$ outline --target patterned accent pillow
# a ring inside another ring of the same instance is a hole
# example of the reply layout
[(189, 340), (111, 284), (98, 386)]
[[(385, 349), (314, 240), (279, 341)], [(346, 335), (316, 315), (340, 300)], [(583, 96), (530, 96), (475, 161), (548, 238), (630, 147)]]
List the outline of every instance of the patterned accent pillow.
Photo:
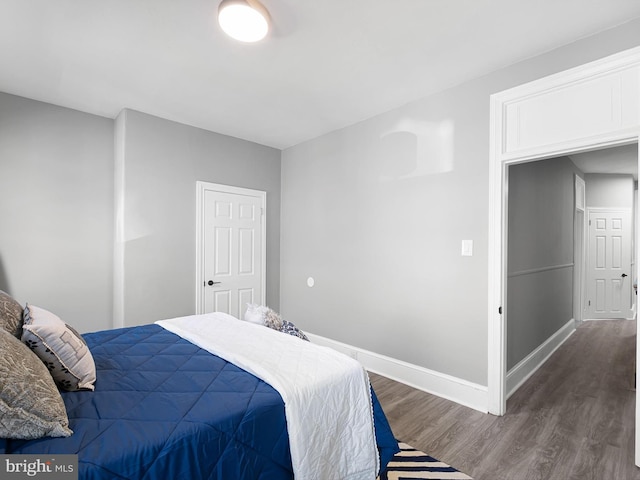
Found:
[(298, 337), (306, 341), (310, 341), (309, 340), (306, 335), (291, 322), (283, 320), (283, 324), (280, 330), (281, 332)]
[(69, 421), (61, 395), (44, 365), (24, 344), (4, 330), (0, 329), (0, 394), (0, 438), (33, 439), (47, 436), (54, 437), (68, 437), (73, 433), (69, 428)]
[(0, 291), (0, 327), (7, 331), (20, 340), (22, 333), (23, 309), (21, 305), (7, 293), (1, 290)]
[(44, 309), (28, 304), (25, 309), (22, 340), (42, 361), (49, 370), (53, 378), (60, 387), (68, 391), (87, 390), (94, 390), (94, 384), (96, 380), (96, 370), (94, 360), (86, 343), (80, 334), (74, 329), (62, 321), (59, 317)]
[(278, 313), (268, 307), (264, 317), (264, 325), (272, 329), (281, 331), (283, 325), (283, 321), (281, 317)]

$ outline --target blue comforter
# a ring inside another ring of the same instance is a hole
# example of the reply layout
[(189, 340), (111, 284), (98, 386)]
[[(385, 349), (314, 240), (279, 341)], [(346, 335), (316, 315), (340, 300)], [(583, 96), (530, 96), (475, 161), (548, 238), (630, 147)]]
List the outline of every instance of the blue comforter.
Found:
[[(147, 325), (92, 333), (84, 335), (94, 357), (98, 373), (95, 391), (62, 392), (74, 435), (66, 438), (47, 438), (29, 441), (0, 439), (0, 453), (51, 454), (78, 453), (80, 479), (136, 479), (159, 480), (175, 478), (233, 480), (272, 480), (293, 478), (283, 402), (278, 392), (254, 376), (156, 325)], [(373, 393), (376, 434), (382, 465), (386, 465), (398, 447), (377, 399)]]

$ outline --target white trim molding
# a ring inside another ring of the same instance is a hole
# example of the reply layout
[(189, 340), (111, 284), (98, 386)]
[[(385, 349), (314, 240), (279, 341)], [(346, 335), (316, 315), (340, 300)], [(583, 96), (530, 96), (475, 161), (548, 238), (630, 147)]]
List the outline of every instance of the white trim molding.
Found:
[(574, 268), (574, 263), (563, 264), (553, 265), (531, 269), (525, 270), (515, 271), (508, 274), (509, 279), (510, 278), (529, 275), (551, 271), (562, 269), (570, 268)]
[(482, 412), (487, 414), (487, 387), (445, 374), (424, 368), (410, 363), (317, 335), (305, 332), (307, 336), (313, 343), (331, 348), (353, 358), (357, 359), (368, 371), (378, 374), (420, 390), (455, 402), (462, 405)]
[(538, 370), (565, 341), (576, 331), (575, 320), (573, 318), (516, 365), (508, 371), (506, 379), (507, 399)]
[[(496, 133), (496, 153), (503, 160), (515, 160), (549, 158), (591, 148), (592, 145), (605, 146), (619, 145), (622, 138), (627, 141), (636, 137), (640, 114), (637, 107), (639, 100), (640, 46), (592, 62), (491, 95), (499, 109), (497, 118), (501, 127)], [(549, 118), (548, 114), (554, 114), (554, 118)]]
[(584, 212), (586, 207), (586, 184), (585, 180), (576, 174), (574, 174), (574, 178), (575, 202), (575, 206), (576, 210)]

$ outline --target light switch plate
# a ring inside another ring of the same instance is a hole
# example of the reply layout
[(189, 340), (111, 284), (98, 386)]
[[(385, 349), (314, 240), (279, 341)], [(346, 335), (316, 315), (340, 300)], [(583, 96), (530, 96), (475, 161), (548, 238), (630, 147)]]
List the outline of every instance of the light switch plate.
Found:
[(472, 256), (473, 254), (473, 240), (462, 240), (462, 244), (461, 255), (464, 256)]

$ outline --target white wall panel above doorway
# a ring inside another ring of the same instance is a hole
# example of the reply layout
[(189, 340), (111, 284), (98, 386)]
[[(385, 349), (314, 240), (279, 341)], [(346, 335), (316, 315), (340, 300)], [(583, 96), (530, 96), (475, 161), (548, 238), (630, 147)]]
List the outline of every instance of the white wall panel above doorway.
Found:
[(602, 62), (595, 62), (584, 68), (576, 68), (562, 75), (563, 80), (560, 84), (556, 75), (501, 93), (502, 102), (503, 127), (498, 147), (499, 155), (504, 158), (543, 156), (570, 151), (580, 147), (586, 139), (601, 138), (605, 143), (610, 135), (618, 135), (620, 131), (636, 128), (639, 121), (639, 92), (640, 66), (636, 60), (629, 62), (629, 52), (624, 52)]

